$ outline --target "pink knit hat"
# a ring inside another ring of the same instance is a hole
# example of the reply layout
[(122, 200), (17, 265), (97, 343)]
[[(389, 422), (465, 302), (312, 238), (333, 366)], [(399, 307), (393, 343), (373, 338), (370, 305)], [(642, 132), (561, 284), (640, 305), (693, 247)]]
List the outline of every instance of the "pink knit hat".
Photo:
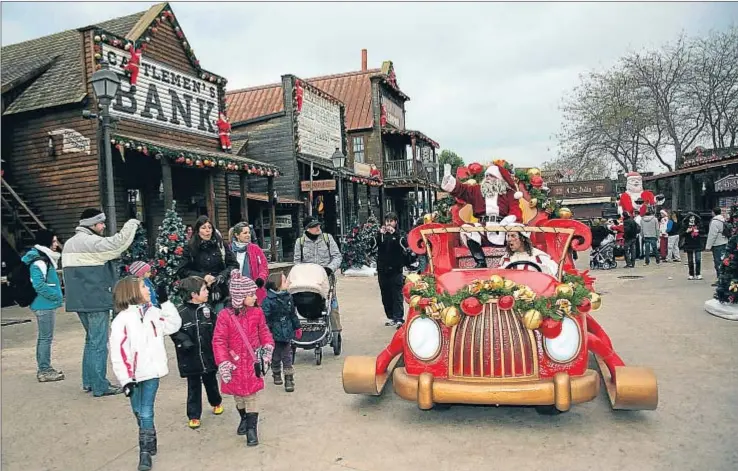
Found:
[(137, 261), (132, 263), (128, 266), (128, 272), (132, 275), (142, 277), (147, 273), (151, 271), (152, 267), (148, 263), (141, 261)]
[(253, 280), (241, 274), (239, 270), (235, 269), (231, 272), (229, 287), (232, 305), (236, 308), (241, 308), (246, 297), (252, 296), (256, 295), (257, 287)]

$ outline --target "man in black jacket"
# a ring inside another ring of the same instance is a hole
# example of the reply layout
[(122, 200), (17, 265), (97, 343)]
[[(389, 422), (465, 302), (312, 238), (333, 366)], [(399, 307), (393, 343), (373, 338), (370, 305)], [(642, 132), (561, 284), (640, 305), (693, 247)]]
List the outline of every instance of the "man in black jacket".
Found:
[(388, 319), (385, 325), (400, 327), (404, 321), (403, 297), (402, 293), (403, 283), (403, 269), (405, 261), (407, 243), (404, 234), (397, 229), (398, 220), (395, 213), (387, 213), (384, 223), (376, 237), (376, 242), (378, 250), (377, 259), (377, 265), (378, 279), (385, 313)]
[(638, 235), (640, 231), (640, 228), (634, 219), (627, 212), (623, 212), (623, 220), (625, 251), (626, 268), (634, 268), (635, 266), (636, 253), (637, 249)]
[(187, 414), (190, 428), (195, 429), (199, 428), (202, 409), (202, 386), (204, 385), (209, 403), (213, 408), (213, 413), (217, 415), (223, 414), (222, 397), (219, 391), (216, 374), (218, 370), (214, 357), (212, 345), (212, 339), (217, 317), (215, 310), (207, 302), (209, 294), (206, 281), (202, 277), (190, 276), (181, 281), (180, 286), (185, 302), (178, 309), (182, 322), (180, 330), (170, 336), (175, 344), (176, 353), (180, 376), (187, 379)]

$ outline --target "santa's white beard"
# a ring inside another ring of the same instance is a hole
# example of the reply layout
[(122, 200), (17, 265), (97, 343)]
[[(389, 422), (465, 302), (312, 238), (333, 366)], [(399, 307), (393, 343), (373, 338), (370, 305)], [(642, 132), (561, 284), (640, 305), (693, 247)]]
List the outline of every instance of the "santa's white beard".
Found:
[(495, 179), (491, 181), (484, 181), (480, 186), (481, 192), (483, 197), (488, 198), (497, 195), (505, 194), (507, 191), (507, 186), (504, 181)]
[(639, 194), (643, 192), (643, 185), (641, 180), (637, 180), (635, 181), (627, 181), (626, 186), (626, 191), (631, 194)]

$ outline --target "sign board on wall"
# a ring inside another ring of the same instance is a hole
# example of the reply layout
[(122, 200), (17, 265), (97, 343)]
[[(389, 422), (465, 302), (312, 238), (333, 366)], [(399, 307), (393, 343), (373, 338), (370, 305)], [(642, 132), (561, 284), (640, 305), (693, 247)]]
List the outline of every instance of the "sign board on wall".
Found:
[(404, 114), (402, 106), (398, 104), (385, 94), (382, 94), (382, 105), (385, 107), (387, 123), (393, 126), (398, 129), (404, 130), (405, 128)]
[(103, 43), (103, 55), (110, 64), (111, 69), (119, 73), (122, 84), (111, 108), (112, 115), (174, 130), (214, 137), (218, 135), (215, 123), (218, 118), (218, 89), (216, 85), (202, 80), (196, 76), (181, 72), (159, 62), (147, 58), (145, 51), (142, 57), (135, 94), (130, 91), (129, 81), (122, 71), (131, 55), (127, 52)]
[[(336, 181), (331, 179), (332, 180), (312, 180), (312, 191), (332, 191), (336, 189)], [(310, 191), (311, 182), (308, 180), (304, 181), (301, 181), (301, 191), (306, 192)]]
[(91, 153), (90, 146), (90, 139), (85, 137), (78, 132), (72, 129), (60, 129), (49, 132), (50, 137), (61, 135), (63, 139), (62, 142), (62, 153), (74, 153), (83, 152), (89, 155)]
[(300, 153), (329, 160), (337, 148), (343, 149), (341, 129), (342, 129), (340, 105), (334, 103), (305, 87), (303, 97), (302, 111), (297, 116), (299, 149)]
[(724, 192), (729, 191), (738, 190), (738, 175), (730, 175), (718, 180), (714, 184), (714, 188), (716, 192)]
[[(277, 215), (276, 218), (275, 229), (287, 229), (292, 228), (293, 222), (292, 215)], [(264, 223), (265, 227), (270, 227), (271, 221), (271, 217), (264, 217)]]
[(359, 176), (367, 177), (371, 177), (371, 167), (369, 164), (365, 164), (356, 162), (354, 164), (354, 173)]
[(612, 181), (608, 179), (600, 180), (576, 182), (560, 183), (551, 183), (548, 185), (551, 191), (551, 195), (555, 198), (574, 197), (613, 196)]

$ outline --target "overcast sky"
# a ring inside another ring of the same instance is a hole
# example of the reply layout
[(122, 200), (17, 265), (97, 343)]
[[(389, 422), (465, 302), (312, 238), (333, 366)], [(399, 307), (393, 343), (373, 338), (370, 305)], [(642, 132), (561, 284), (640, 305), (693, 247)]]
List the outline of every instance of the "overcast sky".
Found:
[[(504, 158), (519, 166), (536, 165), (556, 155), (555, 135), (560, 125), (559, 104), (564, 93), (573, 88), (580, 73), (609, 66), (627, 51), (655, 47), (676, 37), (683, 30), (692, 35), (738, 22), (738, 3), (601, 3), (509, 3), (505, 4), (339, 3), (274, 4), (198, 3), (172, 2), (172, 8), (203, 66), (229, 79), (228, 89), (272, 83), (288, 72), (305, 78), (360, 69), (360, 49), (368, 48), (369, 68), (379, 67), (383, 60), (393, 60), (400, 88), (412, 99), (407, 104), (407, 128), (419, 130), (463, 157), (468, 162)], [(2, 3), (2, 45), (10, 44), (144, 10), (154, 3)]]

